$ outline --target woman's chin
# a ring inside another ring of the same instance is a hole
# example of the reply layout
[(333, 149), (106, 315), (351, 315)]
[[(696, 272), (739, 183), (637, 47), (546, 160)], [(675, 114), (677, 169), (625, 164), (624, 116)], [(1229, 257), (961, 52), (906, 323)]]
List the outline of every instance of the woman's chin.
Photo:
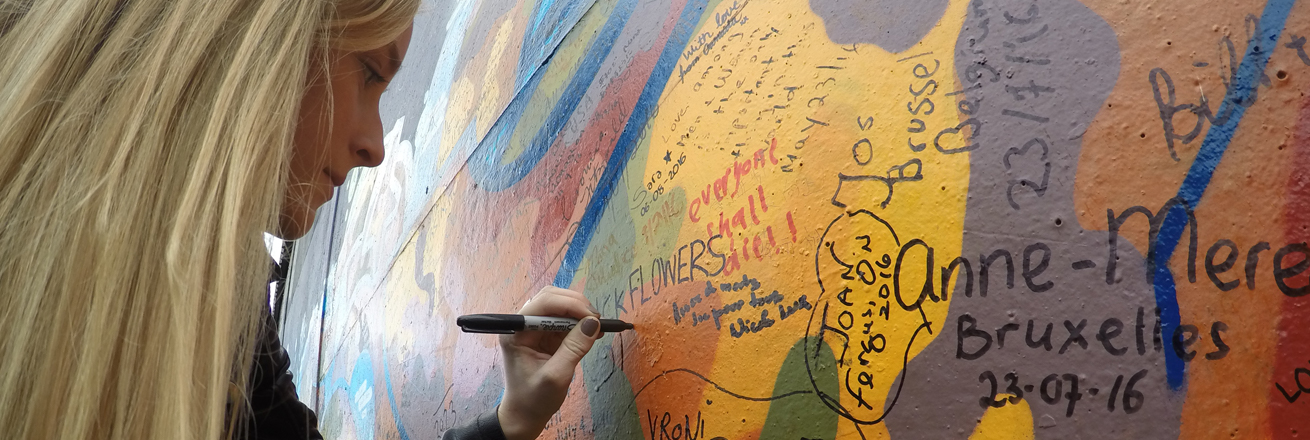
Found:
[(294, 240), (303, 237), (311, 228), (315, 219), (316, 211), (312, 209), (302, 209), (295, 213), (285, 213), (281, 215), (277, 231), (272, 234), (283, 240)]

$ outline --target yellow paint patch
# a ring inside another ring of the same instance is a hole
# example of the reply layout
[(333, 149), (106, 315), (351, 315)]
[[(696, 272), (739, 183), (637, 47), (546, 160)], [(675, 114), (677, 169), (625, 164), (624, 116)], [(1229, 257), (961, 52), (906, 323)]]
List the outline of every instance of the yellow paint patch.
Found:
[[(1008, 403), (999, 408), (989, 408), (969, 438), (971, 440), (1030, 440), (1035, 438), (1033, 419), (1031, 410), (1026, 400), (1020, 400), (1016, 403)], [(1000, 400), (1013, 396), (1009, 394), (998, 394), (995, 399)]]
[[(506, 99), (502, 99), (502, 85), (497, 77), (504, 75), (501, 71), (507, 64), (512, 67), (514, 60), (506, 60), (505, 53), (511, 39), (514, 23), (510, 20), (503, 20), (500, 25), (494, 38), (488, 58), (488, 64), (482, 79), (483, 88), (476, 117), (477, 128), (479, 135), (486, 133), (504, 108)], [(507, 91), (512, 93), (512, 89)], [(508, 84), (512, 87), (513, 83)]]
[(448, 127), (441, 134), (441, 141), (439, 145), (443, 145), (443, 156), (453, 149), (463, 132), (463, 128), (470, 122), (476, 103), (478, 90), (476, 86), (469, 78), (460, 76), (451, 87), (449, 104), (444, 127)]
[[(659, 298), (683, 305), (698, 294), (719, 311), (778, 291), (785, 308), (746, 306), (694, 331), (717, 333), (716, 359), (752, 359), (748, 368), (736, 362), (713, 362), (709, 377), (721, 386), (759, 397), (792, 390), (771, 390), (786, 353), (777, 346), (822, 333), (838, 358), (839, 395), (822, 397), (840, 406), (845, 417), (867, 423), (879, 421), (904, 365), (941, 333), (950, 301), (936, 271), (960, 251), (969, 172), (969, 107), (946, 95), (957, 88), (952, 56), (968, 2), (952, 1), (939, 24), (916, 45), (903, 53), (890, 53), (872, 45), (841, 46), (829, 41), (821, 20), (804, 0), (784, 0), (775, 2), (722, 2), (680, 57), (636, 155), (645, 155), (645, 167), (631, 167), (627, 175), (631, 215), (638, 230), (656, 218), (671, 189), (682, 187), (688, 200), (676, 244), (704, 240), (712, 252), (725, 254), (723, 264), (707, 263), (714, 279), (739, 283), (758, 278), (760, 288), (707, 293), (704, 281), (672, 287)], [(716, 389), (706, 389), (699, 411), (720, 420), (755, 418), (765, 408), (752, 405), (727, 406), (706, 403), (722, 396)], [(843, 418), (837, 437), (888, 438), (885, 424), (856, 425)], [(727, 438), (747, 437), (757, 426), (724, 426)], [(811, 307), (780, 314), (803, 296)], [(655, 346), (646, 357), (670, 356)], [(664, 312), (670, 305), (662, 300), (651, 312)], [(932, 136), (954, 126), (958, 135)]]

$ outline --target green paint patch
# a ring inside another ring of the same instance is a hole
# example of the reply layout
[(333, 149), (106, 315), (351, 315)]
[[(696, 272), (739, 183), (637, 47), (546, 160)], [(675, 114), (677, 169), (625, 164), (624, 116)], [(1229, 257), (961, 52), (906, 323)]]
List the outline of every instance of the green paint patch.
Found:
[[(650, 264), (655, 258), (669, 259), (679, 246), (686, 243), (677, 241), (682, 227), (688, 202), (685, 190), (681, 187), (675, 187), (670, 191), (666, 192), (651, 204), (644, 216), (638, 212), (634, 212), (635, 223), (641, 225), (637, 233), (638, 244), (634, 250), (635, 261), (639, 264)], [(648, 268), (648, 273), (655, 274), (656, 270)]]
[(622, 360), (615, 354), (620, 352), (616, 345), (623, 336), (607, 335), (596, 342), (590, 354), (582, 359), (583, 376), (594, 430), (593, 434), (595, 439), (643, 439), (641, 425), (632, 385), (620, 367)]
[[(814, 394), (801, 394), (780, 399), (771, 403), (759, 440), (794, 440), (799, 438), (828, 439), (835, 438), (838, 424), (838, 415), (830, 409)], [(805, 358), (805, 344), (814, 344), (820, 341), (814, 337), (805, 337), (796, 342), (790, 350), (781, 367), (774, 386), (774, 394), (802, 390), (813, 390), (816, 386), (821, 392), (831, 395), (839, 395), (837, 372), (834, 354), (826, 342), (820, 343), (818, 355), (813, 370), (807, 372)], [(811, 373), (814, 377), (814, 383), (810, 380)]]

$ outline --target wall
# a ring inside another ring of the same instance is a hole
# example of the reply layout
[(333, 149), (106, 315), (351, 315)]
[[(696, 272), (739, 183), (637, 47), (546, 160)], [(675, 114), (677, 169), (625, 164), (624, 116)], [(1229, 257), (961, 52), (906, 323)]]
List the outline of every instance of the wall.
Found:
[(1310, 57), (1305, 52), (1310, 6), (1289, 0), (1210, 2), (1118, 0), (568, 0), (541, 2), (463, 0), (424, 8), (405, 68), (384, 99), (387, 163), (353, 175), (297, 253), (286, 330), (305, 400), (314, 402), (329, 438), (429, 438), (496, 405), (502, 391), (495, 337), (460, 333), (452, 323), (458, 314), (514, 311), (542, 286), (552, 284), (584, 292), (605, 316), (635, 322), (639, 331), (605, 336), (584, 360), (565, 406), (542, 438), (653, 439), (1018, 438), (1293, 438), (1310, 428), (1310, 346), (1307, 271), (1310, 186)]

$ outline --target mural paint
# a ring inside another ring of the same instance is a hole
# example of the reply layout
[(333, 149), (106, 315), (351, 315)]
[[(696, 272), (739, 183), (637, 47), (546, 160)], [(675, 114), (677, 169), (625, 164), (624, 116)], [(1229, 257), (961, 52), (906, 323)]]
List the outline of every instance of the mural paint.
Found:
[(1310, 100), (1304, 92), (1310, 84), (1310, 6), (1290, 0), (1225, 2), (1061, 0), (608, 0), (503, 4), (463, 0), (420, 16), (408, 68), (385, 99), (387, 162), (356, 174), (297, 255), (290, 301), (288, 347), (322, 351), (292, 358), (317, 364), (299, 367), (331, 438), (431, 438), (497, 404), (501, 391), (496, 338), (460, 333), (452, 323), (458, 314), (514, 311), (542, 286), (552, 284), (584, 292), (605, 316), (636, 322), (639, 331), (605, 336), (582, 362), (570, 396), (542, 438), (650, 439), (1023, 438), (1295, 438), (1310, 427), (1310, 279)]
[[(343, 234), (334, 253), (331, 283), (340, 290), (331, 298), (366, 298), (376, 289), (421, 220), (471, 154), (473, 149), (526, 81), (536, 73), (591, 4), (590, 0), (564, 0), (539, 3), (518, 0), (466, 1), (426, 5), (416, 24), (415, 41), (439, 40), (411, 59), (409, 65), (418, 64), (427, 70), (408, 69), (392, 81), (401, 87), (389, 96), (389, 113), (400, 113), (387, 120), (385, 142), (388, 161), (371, 173), (352, 173), (350, 183), (340, 195), (345, 208), (332, 219)], [(332, 341), (337, 335), (332, 332), (346, 322), (325, 324), (325, 340)], [(344, 300), (340, 316), (349, 316), (348, 308), (363, 305)], [(327, 307), (336, 307), (330, 299)]]

